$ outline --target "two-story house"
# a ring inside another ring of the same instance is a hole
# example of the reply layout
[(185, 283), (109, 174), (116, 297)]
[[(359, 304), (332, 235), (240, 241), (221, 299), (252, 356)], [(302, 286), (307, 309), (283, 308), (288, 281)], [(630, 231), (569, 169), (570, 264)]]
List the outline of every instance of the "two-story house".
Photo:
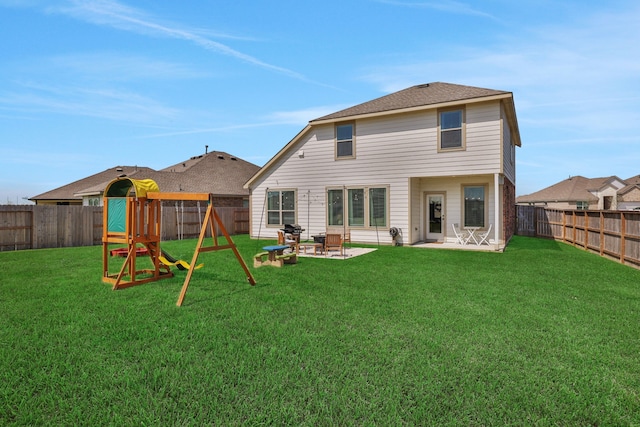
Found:
[[(347, 229), (353, 242), (382, 243), (454, 242), (452, 223), (464, 228), (491, 229), (490, 242), (498, 249), (502, 249), (513, 233), (515, 194), (515, 147), (521, 145), (513, 96), (510, 92), (436, 82), (412, 87), (312, 120), (261, 169), (244, 186), (250, 190), (251, 236), (257, 238), (274, 237), (283, 224), (299, 224), (304, 230), (302, 239), (333, 229)], [(389, 231), (393, 227), (400, 231), (395, 241)]]

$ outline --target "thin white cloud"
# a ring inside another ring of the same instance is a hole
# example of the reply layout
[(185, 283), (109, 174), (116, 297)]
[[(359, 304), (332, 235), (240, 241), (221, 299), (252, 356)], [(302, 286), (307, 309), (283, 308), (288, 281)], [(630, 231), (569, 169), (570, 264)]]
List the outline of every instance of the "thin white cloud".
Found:
[(108, 52), (102, 53), (63, 55), (46, 58), (25, 60), (18, 63), (14, 62), (3, 69), (8, 76), (5, 80), (7, 88), (11, 83), (11, 88), (0, 92), (0, 111), (5, 111), (4, 117), (11, 116), (25, 120), (34, 118), (37, 113), (50, 113), (100, 118), (131, 123), (136, 122), (142, 125), (185, 116), (179, 110), (168, 106), (153, 96), (146, 96), (139, 93), (140, 89), (127, 83), (154, 80), (200, 78), (208, 76), (202, 72), (183, 65), (142, 56), (122, 55)]
[[(27, 67), (62, 71), (57, 75), (71, 75), (75, 78), (81, 78), (87, 80), (96, 80), (121, 81), (126, 80), (173, 79), (200, 78), (209, 76), (204, 72), (178, 63), (159, 60), (151, 57), (131, 55), (111, 52), (84, 54), (61, 55), (43, 59), (37, 64), (28, 63), (22, 67)], [(23, 72), (28, 73), (28, 69)]]
[(280, 124), (299, 124), (306, 125), (309, 121), (348, 107), (348, 105), (341, 105), (339, 106), (325, 106), (313, 107), (305, 109), (289, 111), (281, 111), (272, 113), (267, 117), (273, 121)]
[(347, 107), (343, 105), (340, 106), (325, 106), (308, 108), (299, 110), (274, 112), (265, 116), (263, 120), (252, 123), (237, 124), (212, 127), (187, 129), (151, 134), (138, 138), (142, 139), (161, 138), (175, 136), (225, 132), (236, 130), (264, 127), (288, 125), (297, 126), (300, 130), (311, 120)]
[(389, 0), (376, 0), (380, 3), (403, 7), (431, 9), (443, 12), (466, 15), (479, 16), (496, 20), (496, 17), (490, 14), (474, 8), (471, 6), (465, 3), (450, 0), (430, 1), (411, 1)]
[(81, 20), (99, 25), (108, 26), (122, 30), (148, 35), (166, 37), (188, 41), (210, 51), (232, 57), (250, 64), (257, 66), (303, 81), (313, 82), (301, 74), (283, 67), (277, 66), (236, 50), (224, 44), (215, 41), (202, 35), (202, 30), (194, 30), (186, 29), (170, 24), (164, 24), (154, 20), (141, 11), (118, 2), (109, 0), (71, 0), (72, 6), (68, 7), (51, 7), (49, 11), (65, 14)]
[(156, 121), (159, 117), (170, 118), (175, 117), (179, 111), (163, 105), (157, 101), (132, 92), (106, 88), (90, 88), (84, 87), (43, 85), (30, 82), (22, 82), (23, 91), (11, 93), (11, 92), (0, 95), (0, 108), (32, 115), (37, 112), (93, 117), (128, 122), (145, 122)]

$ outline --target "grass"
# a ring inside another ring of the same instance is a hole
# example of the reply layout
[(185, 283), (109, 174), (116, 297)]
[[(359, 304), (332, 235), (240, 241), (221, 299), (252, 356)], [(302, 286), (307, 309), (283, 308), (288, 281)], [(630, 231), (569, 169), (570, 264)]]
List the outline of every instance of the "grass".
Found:
[[(304, 258), (281, 269), (267, 267), (251, 269), (258, 284), (251, 288), (231, 251), (205, 253), (199, 258), (206, 266), (195, 272), (182, 308), (175, 305), (186, 273), (177, 271), (174, 278), (117, 291), (101, 281), (101, 247), (92, 247), (0, 253), (0, 425), (206, 425), (542, 425), (640, 425), (640, 377), (638, 373), (640, 342), (640, 272), (564, 244), (516, 236), (503, 254), (387, 247), (347, 261)], [(189, 261), (195, 240), (162, 243), (171, 254)], [(238, 235), (235, 240), (248, 263), (263, 244)]]

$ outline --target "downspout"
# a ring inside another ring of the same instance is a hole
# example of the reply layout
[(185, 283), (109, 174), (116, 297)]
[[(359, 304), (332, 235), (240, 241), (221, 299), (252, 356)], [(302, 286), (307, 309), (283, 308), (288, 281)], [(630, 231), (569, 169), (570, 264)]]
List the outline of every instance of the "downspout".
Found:
[(495, 173), (494, 176), (494, 211), (495, 213), (494, 240), (496, 247), (499, 247), (499, 233), (501, 229), (501, 224), (500, 205), (500, 183), (501, 179), (500, 174)]

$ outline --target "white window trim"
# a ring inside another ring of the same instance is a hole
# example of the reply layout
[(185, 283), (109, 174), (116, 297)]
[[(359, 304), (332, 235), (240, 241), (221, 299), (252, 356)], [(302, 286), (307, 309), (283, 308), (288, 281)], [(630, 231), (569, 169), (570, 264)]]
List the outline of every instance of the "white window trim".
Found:
[[(294, 193), (294, 219), (293, 223), (297, 225), (298, 209), (297, 188), (269, 188), (265, 194), (266, 199), (265, 202), (265, 215), (266, 213), (265, 222), (267, 228), (281, 228), (285, 223), (275, 224), (269, 224), (269, 212), (270, 212), (268, 204), (269, 194), (271, 192), (276, 192), (276, 191), (280, 193), (280, 204), (282, 205), (282, 192), (291, 191)], [(280, 205), (279, 214), (280, 220), (282, 220), (282, 207)]]
[[(437, 151), (439, 152), (466, 151), (466, 108), (462, 106), (455, 107), (442, 109), (437, 110)], [(461, 138), (461, 147), (441, 148), (441, 136), (442, 132), (441, 125), (441, 113), (449, 112), (453, 111), (462, 111)]]
[(489, 204), (490, 200), (489, 192), (489, 188), (488, 184), (484, 183), (466, 183), (461, 185), (461, 224), (463, 228), (466, 227), (465, 196), (465, 188), (470, 187), (484, 187), (484, 204), (483, 208), (484, 212), (483, 216), (484, 222), (483, 226), (480, 228), (484, 228), (488, 227), (489, 217)]
[[(389, 185), (369, 185), (365, 186), (354, 186), (332, 187), (325, 187), (325, 197), (327, 209), (328, 210), (328, 192), (331, 190), (341, 190), (343, 195), (343, 224), (339, 225), (329, 225), (329, 218), (328, 211), (324, 214), (326, 215), (325, 224), (327, 228), (342, 228), (367, 230), (376, 229), (385, 229), (389, 227), (390, 221), (390, 190)], [(349, 225), (348, 222), (349, 217), (348, 206), (348, 202), (347, 198), (350, 190), (357, 190), (363, 190), (365, 199), (364, 204), (364, 225)], [(371, 225), (370, 220), (370, 190), (376, 188), (385, 188), (385, 219), (386, 223), (382, 225)]]
[[(340, 123), (336, 123), (334, 127), (334, 156), (335, 160), (341, 160), (356, 159), (356, 126), (355, 122), (342, 122)], [(351, 142), (352, 154), (349, 156), (338, 156), (338, 143), (342, 141), (348, 141), (346, 140), (338, 140), (337, 132), (338, 126), (351, 125), (352, 127), (352, 133)]]

